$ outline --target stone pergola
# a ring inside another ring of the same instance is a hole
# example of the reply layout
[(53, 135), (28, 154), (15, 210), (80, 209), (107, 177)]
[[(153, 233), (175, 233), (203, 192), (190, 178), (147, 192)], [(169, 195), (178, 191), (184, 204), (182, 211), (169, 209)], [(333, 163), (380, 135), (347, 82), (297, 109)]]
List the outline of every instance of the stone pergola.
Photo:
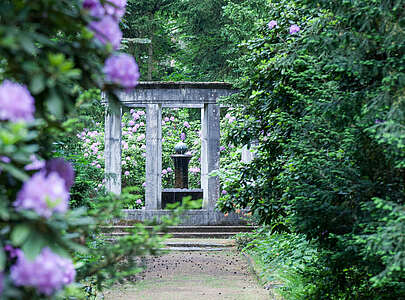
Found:
[[(213, 211), (219, 195), (219, 177), (208, 176), (210, 172), (219, 169), (220, 123), (220, 108), (217, 102), (219, 97), (227, 96), (234, 92), (229, 84), (221, 82), (140, 82), (132, 92), (118, 94), (122, 105), (129, 107), (146, 107), (146, 187), (145, 202), (146, 210), (153, 211), (160, 210), (162, 206), (161, 196), (162, 142), (162, 108), (200, 108), (202, 133), (201, 138), (201, 187), (203, 191), (203, 210)], [(107, 106), (105, 120), (105, 162), (106, 184), (107, 190), (117, 194), (121, 194), (121, 124), (122, 108)]]

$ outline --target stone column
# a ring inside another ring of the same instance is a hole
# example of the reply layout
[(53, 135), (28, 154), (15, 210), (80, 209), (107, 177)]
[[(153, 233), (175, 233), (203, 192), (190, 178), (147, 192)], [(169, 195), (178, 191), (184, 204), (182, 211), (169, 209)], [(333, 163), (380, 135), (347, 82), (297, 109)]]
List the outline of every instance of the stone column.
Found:
[(118, 103), (113, 105), (108, 105), (106, 109), (105, 120), (105, 149), (104, 153), (105, 159), (105, 171), (106, 187), (107, 191), (117, 194), (121, 194), (121, 122), (122, 108)]
[(201, 112), (201, 125), (202, 129), (201, 142), (201, 186), (203, 190), (203, 208), (205, 209), (214, 210), (217, 201), (219, 197), (219, 179), (216, 175), (215, 177), (209, 176), (209, 173), (219, 169), (219, 158), (220, 136), (220, 110), (219, 105), (213, 104), (205, 104)]
[(145, 195), (146, 201), (146, 209), (154, 210), (161, 209), (161, 180), (162, 158), (162, 108), (160, 104), (148, 104), (146, 108), (146, 191)]

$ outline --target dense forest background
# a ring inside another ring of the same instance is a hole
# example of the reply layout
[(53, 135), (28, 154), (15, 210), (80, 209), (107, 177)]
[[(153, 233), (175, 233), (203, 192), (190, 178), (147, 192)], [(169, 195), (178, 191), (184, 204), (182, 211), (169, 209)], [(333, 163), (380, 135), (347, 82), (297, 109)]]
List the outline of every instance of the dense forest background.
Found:
[[(251, 0), (247, 1), (217, 0), (191, 1), (187, 0), (171, 1), (131, 1), (123, 26), (126, 37), (150, 38), (152, 45), (130, 44), (128, 48), (140, 61), (144, 81), (148, 75), (151, 80), (231, 81), (241, 92), (225, 102), (234, 107), (237, 116), (229, 131), (228, 140), (237, 146), (257, 144), (257, 156), (252, 164), (228, 166), (221, 179), (227, 193), (220, 201), (219, 208), (225, 212), (249, 206), (260, 223), (269, 225), (268, 233), (285, 232), (302, 236), (317, 253), (301, 261), (296, 271), (304, 283), (297, 299), (404, 299), (405, 291), (404, 205), (405, 193), (405, 42), (405, 17), (403, 1), (394, 0), (366, 1), (285, 1)], [(298, 31), (291, 31), (291, 25), (298, 26)], [(270, 242), (265, 249), (269, 252), (273, 246)]]

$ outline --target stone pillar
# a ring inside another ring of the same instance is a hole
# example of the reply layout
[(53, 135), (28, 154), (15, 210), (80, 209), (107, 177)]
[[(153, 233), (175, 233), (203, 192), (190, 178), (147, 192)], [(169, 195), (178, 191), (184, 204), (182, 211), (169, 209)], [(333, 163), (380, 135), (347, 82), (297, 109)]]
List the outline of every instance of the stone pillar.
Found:
[(112, 192), (116, 194), (121, 194), (121, 122), (122, 108), (118, 103), (113, 105), (108, 105), (106, 109), (105, 120), (105, 149), (104, 153), (105, 159), (105, 171), (106, 187), (107, 191)]
[(160, 104), (148, 104), (146, 108), (146, 191), (145, 195), (146, 201), (146, 209), (154, 210), (161, 209), (161, 180), (162, 158), (162, 108)]
[(213, 104), (205, 104), (201, 112), (201, 125), (202, 129), (201, 142), (201, 186), (203, 190), (203, 208), (205, 209), (214, 210), (217, 201), (219, 197), (219, 179), (216, 175), (215, 177), (209, 176), (209, 173), (219, 169), (219, 158), (220, 136), (220, 109), (219, 105)]

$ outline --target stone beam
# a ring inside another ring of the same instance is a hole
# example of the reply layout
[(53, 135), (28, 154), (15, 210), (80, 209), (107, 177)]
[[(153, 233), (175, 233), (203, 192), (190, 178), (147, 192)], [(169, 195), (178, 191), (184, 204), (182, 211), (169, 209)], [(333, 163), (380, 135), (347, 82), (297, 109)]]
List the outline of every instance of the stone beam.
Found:
[(235, 92), (230, 89), (231, 85), (226, 83), (218, 82), (146, 82), (140, 82), (135, 89), (129, 92), (122, 92), (118, 93), (118, 97), (123, 104), (127, 106), (132, 106), (146, 104), (152, 104), (172, 105), (178, 107), (184, 107), (207, 103), (215, 104), (219, 97), (228, 96)]

